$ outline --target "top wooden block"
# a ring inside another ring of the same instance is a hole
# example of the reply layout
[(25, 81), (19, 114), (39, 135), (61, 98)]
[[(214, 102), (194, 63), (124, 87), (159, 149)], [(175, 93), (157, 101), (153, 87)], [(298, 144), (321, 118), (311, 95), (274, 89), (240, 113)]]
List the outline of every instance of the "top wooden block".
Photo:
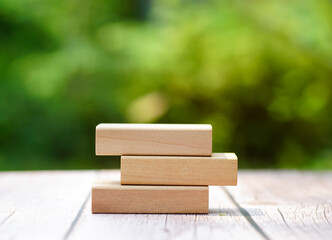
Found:
[(159, 155), (192, 156), (211, 156), (212, 152), (212, 126), (209, 124), (99, 124), (96, 128), (96, 155)]

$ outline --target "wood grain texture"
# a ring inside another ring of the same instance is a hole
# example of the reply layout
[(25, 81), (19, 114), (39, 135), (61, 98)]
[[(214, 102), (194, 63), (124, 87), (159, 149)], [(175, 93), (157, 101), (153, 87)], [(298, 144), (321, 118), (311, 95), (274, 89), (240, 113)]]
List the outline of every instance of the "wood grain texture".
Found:
[(92, 188), (92, 212), (95, 213), (208, 213), (208, 186), (155, 186), (121, 185), (120, 182), (112, 181), (97, 181)]
[(0, 173), (0, 240), (11, 239), (61, 239), (65, 238), (77, 216), (78, 216), (83, 205), (89, 198), (92, 183), (96, 173), (89, 171), (73, 171), (69, 172), (61, 171), (43, 171), (41, 172), (16, 172)]
[[(332, 172), (271, 171), (242, 171), (239, 177), (238, 188), (233, 188), (225, 187), (225, 190), (232, 196), (233, 200), (241, 209), (243, 213), (248, 214), (254, 223), (256, 228), (263, 232), (267, 239), (331, 239), (332, 235)], [(255, 214), (258, 210), (261, 214)]]
[(331, 239), (332, 219), (332, 171), (319, 172), (307, 171), (239, 171), (238, 186), (234, 187), (225, 187), (213, 186), (209, 187), (209, 214), (91, 214), (91, 200), (90, 195), (93, 179), (112, 181), (120, 179), (120, 171), (58, 171), (36, 172), (0, 172), (0, 240), (15, 239), (64, 239), (75, 240), (96, 239), (100, 240), (115, 239), (141, 240), (146, 239), (196, 239), (200, 240), (213, 239), (293, 239), (310, 240)]
[(178, 156), (182, 155), (199, 156), (211, 156), (212, 152), (212, 126), (208, 124), (99, 124), (96, 128), (96, 155), (174, 155)]
[[(221, 187), (213, 186), (209, 188), (209, 214), (91, 214), (91, 200), (86, 204), (81, 216), (70, 235), (69, 239), (74, 240), (81, 240), (96, 239), (101, 240), (116, 239), (143, 240), (148, 239), (161, 240), (170, 239), (189, 240), (194, 239), (203, 240), (210, 239), (214, 240), (227, 239), (241, 239), (258, 240), (263, 239), (247, 221), (222, 189)], [(112, 181), (120, 178), (120, 172), (105, 170), (98, 173), (97, 178)]]
[(233, 153), (213, 153), (211, 157), (199, 157), (177, 156), (121, 156), (121, 184), (161, 185), (237, 185), (237, 171), (238, 163), (237, 156)]

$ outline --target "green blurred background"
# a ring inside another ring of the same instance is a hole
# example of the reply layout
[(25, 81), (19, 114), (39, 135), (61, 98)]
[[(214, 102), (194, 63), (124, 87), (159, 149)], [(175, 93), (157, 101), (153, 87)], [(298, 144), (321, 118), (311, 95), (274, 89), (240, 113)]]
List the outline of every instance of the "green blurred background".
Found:
[(287, 1), (273, 0), (267, 1), (173, 1), (45, 0), (0, 0), (0, 170), (61, 169), (119, 168), (118, 157), (95, 157), (94, 152), (95, 127), (99, 122), (120, 123), (130, 122), (163, 123), (211, 123), (213, 127), (213, 152), (236, 152), (239, 158), (239, 168), (275, 168), (332, 169), (332, 4), (331, 0)]

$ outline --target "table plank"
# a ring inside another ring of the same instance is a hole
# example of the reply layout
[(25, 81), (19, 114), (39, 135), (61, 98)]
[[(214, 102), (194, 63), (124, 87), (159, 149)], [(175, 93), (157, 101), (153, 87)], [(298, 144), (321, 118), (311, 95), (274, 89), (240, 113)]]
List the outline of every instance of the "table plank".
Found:
[(210, 189), (210, 207), (208, 215), (168, 215), (167, 220), (167, 226), (173, 238), (178, 239), (252, 239), (264, 239), (252, 227), (246, 220), (241, 213), (230, 200), (220, 187), (212, 186)]
[[(310, 172), (288, 171), (241, 171), (239, 178), (239, 183), (237, 188), (224, 187), (225, 191), (242, 210), (247, 212), (258, 227), (263, 230), (268, 239), (331, 239), (332, 235), (332, 172)], [(264, 213), (256, 215), (252, 213), (258, 210)]]
[[(263, 239), (254, 228), (243, 218), (241, 213), (230, 200), (220, 187), (210, 187), (210, 212), (208, 215), (202, 214), (165, 214), (91, 214), (91, 201), (86, 205), (81, 216), (68, 239), (89, 239), (93, 238), (100, 239), (109, 239), (111, 235), (115, 239), (193, 239), (219, 239), (223, 238), (254, 239)], [(120, 179), (120, 173), (116, 171), (103, 171), (98, 174), (98, 179), (115, 180)]]
[[(81, 216), (73, 230), (69, 235), (67, 239), (142, 239), (151, 239), (152, 235), (154, 239), (169, 239), (169, 234), (165, 227), (166, 214), (91, 214), (91, 197), (85, 206)], [(100, 171), (96, 177), (97, 180), (108, 180), (112, 181), (120, 179), (120, 171)]]
[(77, 171), (67, 172), (61, 171), (46, 172), (14, 172), (0, 173), (0, 239), (63, 239), (70, 229), (84, 202), (89, 196), (91, 184), (94, 178), (95, 173), (91, 171)]
[(120, 171), (60, 171), (38, 172), (10, 172), (0, 173), (0, 239), (110, 239), (219, 239), (224, 238), (245, 239), (331, 239), (332, 233), (332, 172), (267, 171), (240, 171), (238, 186), (234, 187), (210, 187), (210, 207), (208, 215), (180, 214), (91, 214), (91, 206), (90, 191), (93, 180), (98, 179), (120, 180)]

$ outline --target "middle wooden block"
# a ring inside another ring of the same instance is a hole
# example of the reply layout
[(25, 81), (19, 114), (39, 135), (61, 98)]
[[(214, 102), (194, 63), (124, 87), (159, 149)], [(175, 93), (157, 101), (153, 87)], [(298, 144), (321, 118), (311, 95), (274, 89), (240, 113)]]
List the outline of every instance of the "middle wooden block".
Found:
[(121, 184), (155, 185), (237, 185), (237, 156), (233, 153), (213, 153), (211, 157), (199, 157), (177, 156), (121, 156)]

